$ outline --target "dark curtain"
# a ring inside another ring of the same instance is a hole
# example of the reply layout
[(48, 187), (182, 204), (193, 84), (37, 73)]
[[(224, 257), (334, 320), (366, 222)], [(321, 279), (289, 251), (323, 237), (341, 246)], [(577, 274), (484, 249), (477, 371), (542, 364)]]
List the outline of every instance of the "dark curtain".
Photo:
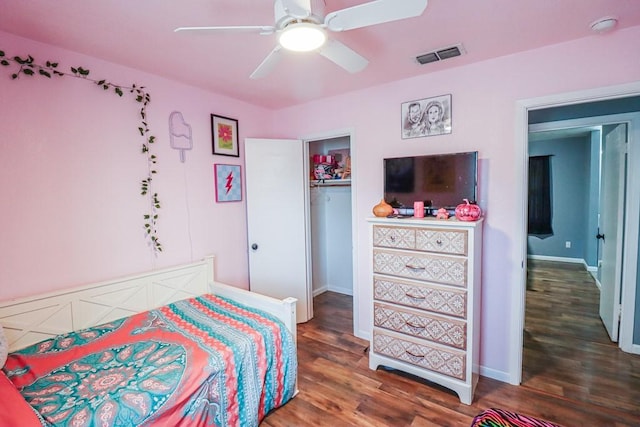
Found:
[(550, 155), (536, 156), (529, 158), (529, 164), (528, 229), (528, 235), (548, 236), (553, 234), (551, 223), (552, 219), (551, 192), (551, 182)]

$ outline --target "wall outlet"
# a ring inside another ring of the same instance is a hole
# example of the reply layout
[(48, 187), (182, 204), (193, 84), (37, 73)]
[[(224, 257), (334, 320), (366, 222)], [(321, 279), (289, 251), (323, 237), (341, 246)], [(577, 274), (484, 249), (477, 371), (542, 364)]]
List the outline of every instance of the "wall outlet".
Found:
[(566, 241), (565, 244), (565, 248), (571, 248), (571, 241)]

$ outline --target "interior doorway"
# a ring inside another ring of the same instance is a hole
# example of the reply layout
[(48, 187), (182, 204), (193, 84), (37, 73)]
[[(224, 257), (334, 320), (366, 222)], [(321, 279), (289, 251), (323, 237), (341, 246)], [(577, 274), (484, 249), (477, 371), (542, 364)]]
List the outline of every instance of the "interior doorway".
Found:
[(311, 262), (312, 266), (311, 283), (313, 298), (327, 291), (353, 296), (353, 261), (352, 228), (353, 218), (351, 160), (351, 134), (313, 138), (305, 140), (309, 162), (309, 183), (308, 187), (309, 213), (309, 231)]
[[(530, 160), (549, 158), (549, 186), (551, 214), (549, 228), (544, 235), (529, 229), (524, 339), (523, 380), (521, 385), (561, 395), (575, 383), (575, 378), (592, 378), (595, 383), (603, 381), (604, 368), (618, 372), (612, 358), (609, 364), (596, 357), (593, 348), (598, 348), (610, 355), (616, 355), (619, 305), (622, 285), (621, 276), (608, 273), (622, 270), (622, 240), (621, 233), (624, 216), (624, 192), (626, 188), (625, 155), (611, 156), (611, 147), (624, 147), (627, 142), (626, 123), (615, 123), (617, 115), (612, 115), (530, 125), (528, 145)], [(572, 390), (582, 400), (588, 400), (590, 394)], [(619, 380), (611, 386), (624, 388), (628, 383)], [(606, 399), (606, 390), (597, 390), (602, 399)], [(530, 178), (529, 199), (534, 195)], [(534, 171), (535, 162), (530, 164), (530, 174)], [(565, 364), (564, 359), (570, 359), (572, 364)], [(612, 382), (619, 378), (609, 375)], [(606, 240), (601, 238), (601, 233), (606, 235)]]
[[(522, 208), (517, 218), (522, 233), (515, 236), (516, 246), (521, 248), (521, 263), (514, 270), (517, 286), (512, 296), (511, 330), (509, 352), (509, 383), (520, 384), (522, 380), (522, 359), (526, 281), (527, 276), (526, 269), (527, 251), (526, 238), (527, 234), (528, 134), (529, 116), (530, 112), (551, 107), (585, 104), (631, 97), (638, 97), (640, 93), (640, 82), (616, 86), (593, 89), (572, 93), (568, 93), (518, 101), (516, 105), (516, 126), (515, 151), (517, 163), (521, 167), (517, 174), (522, 183), (522, 190), (518, 196), (518, 203)], [(624, 243), (623, 264), (625, 268), (623, 275), (623, 316), (621, 320), (620, 347), (625, 351), (640, 351), (640, 346), (634, 342), (634, 322), (636, 302), (638, 251), (638, 228), (640, 220), (636, 215), (627, 215), (625, 220), (626, 234), (627, 238)], [(630, 185), (626, 192), (626, 212), (637, 212), (640, 205), (640, 194), (634, 194), (633, 190), (640, 193), (636, 183), (640, 183), (640, 170), (629, 167), (627, 181)], [(640, 164), (640, 124), (636, 115), (628, 120), (631, 123), (629, 157), (630, 164)]]
[[(599, 304), (600, 317), (613, 342), (618, 342), (618, 336), (622, 296), (623, 247), (625, 214), (626, 166), (626, 148), (628, 141), (628, 125), (622, 121), (629, 118), (629, 114), (601, 116), (529, 125), (530, 132), (528, 141), (530, 161), (546, 158), (550, 161), (548, 188), (550, 214), (546, 234), (537, 233), (538, 223), (527, 235), (527, 258), (581, 264), (593, 273), (600, 293)], [(531, 203), (533, 194), (540, 194), (533, 181), (529, 183), (530, 217), (532, 213)]]
[[(560, 238), (553, 236), (547, 240), (556, 242), (555, 253), (552, 245), (548, 245), (549, 254), (554, 255), (573, 249), (577, 257), (565, 259), (561, 257), (536, 257), (542, 259), (569, 262), (578, 261), (595, 271), (596, 282), (600, 291), (600, 314), (603, 323), (613, 342), (618, 342), (622, 322), (621, 307), (626, 299), (632, 299), (630, 311), (626, 313), (627, 336), (633, 335), (635, 320), (635, 297), (637, 262), (637, 255), (627, 258), (635, 261), (625, 266), (625, 251), (638, 252), (638, 237), (628, 236), (626, 245), (622, 234), (626, 223), (632, 228), (637, 227), (637, 219), (632, 215), (627, 219), (626, 193), (632, 195), (636, 184), (629, 180), (626, 166), (627, 148), (632, 142), (634, 135), (639, 135), (640, 113), (624, 113), (532, 124), (529, 128), (528, 154), (553, 153), (552, 162), (557, 166), (553, 171), (553, 202), (557, 205), (552, 216)], [(527, 235), (527, 259), (530, 255), (531, 246), (541, 246), (538, 238)], [(631, 338), (626, 342), (620, 339), (620, 346), (624, 351), (631, 352)], [(610, 150), (614, 143), (618, 147), (615, 162), (612, 162), (613, 154)], [(578, 248), (571, 248), (571, 240), (581, 242)], [(628, 280), (624, 283), (623, 272), (626, 268)], [(568, 205), (558, 206), (569, 199), (573, 199)], [(611, 176), (616, 178), (611, 189)], [(569, 238), (571, 229), (575, 238)], [(567, 170), (572, 168), (573, 172), (567, 175)], [(558, 249), (565, 242), (567, 247)], [(629, 197), (630, 203), (634, 203), (633, 197)], [(612, 135), (619, 135), (613, 141)]]
[[(354, 324), (357, 317), (358, 294), (353, 286), (356, 255), (353, 246), (355, 229), (353, 212), (355, 196), (349, 184), (354, 181), (352, 167), (347, 165), (354, 142), (353, 131), (344, 131), (293, 140), (253, 138), (245, 138), (245, 181), (247, 200), (247, 225), (248, 235), (250, 290), (278, 298), (292, 296), (297, 299), (297, 323), (303, 323), (313, 318), (313, 301), (314, 291), (330, 290), (353, 295), (354, 311)], [(328, 167), (325, 171), (340, 176), (322, 176), (320, 180), (312, 179), (314, 157), (309, 155), (310, 146), (322, 151), (324, 157), (318, 163)], [(315, 237), (311, 229), (311, 191), (316, 199), (313, 207), (318, 209), (314, 215)], [(334, 158), (334, 150), (346, 150), (349, 156)], [(313, 290), (312, 277), (315, 266), (317, 285)], [(317, 259), (312, 263), (313, 255)], [(313, 254), (312, 245), (316, 246)]]
[(312, 283), (313, 297), (328, 290), (353, 296), (353, 265), (351, 240), (352, 228), (351, 178), (350, 174), (351, 144), (349, 135), (338, 137), (307, 141), (310, 161), (310, 181), (309, 188), (311, 255), (312, 259)]

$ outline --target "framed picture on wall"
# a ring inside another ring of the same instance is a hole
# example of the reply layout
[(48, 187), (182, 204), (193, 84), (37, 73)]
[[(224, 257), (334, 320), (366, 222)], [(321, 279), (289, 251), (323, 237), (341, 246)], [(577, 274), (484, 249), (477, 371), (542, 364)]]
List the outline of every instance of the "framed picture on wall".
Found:
[(212, 151), (214, 155), (221, 155), (239, 157), (238, 128), (238, 121), (231, 118), (211, 114), (212, 142)]
[(445, 95), (406, 102), (401, 105), (401, 111), (402, 139), (441, 135), (451, 133), (452, 129), (452, 118), (451, 95)]
[(233, 202), (242, 200), (241, 173), (241, 165), (214, 164), (214, 171), (216, 195), (216, 202)]

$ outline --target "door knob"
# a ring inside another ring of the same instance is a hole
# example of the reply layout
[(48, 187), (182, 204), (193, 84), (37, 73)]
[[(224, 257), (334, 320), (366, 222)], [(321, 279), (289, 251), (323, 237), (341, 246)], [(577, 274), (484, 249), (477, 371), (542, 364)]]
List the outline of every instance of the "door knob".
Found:
[(257, 250), (258, 249), (258, 245), (255, 243), (251, 245), (251, 249), (253, 250)]

